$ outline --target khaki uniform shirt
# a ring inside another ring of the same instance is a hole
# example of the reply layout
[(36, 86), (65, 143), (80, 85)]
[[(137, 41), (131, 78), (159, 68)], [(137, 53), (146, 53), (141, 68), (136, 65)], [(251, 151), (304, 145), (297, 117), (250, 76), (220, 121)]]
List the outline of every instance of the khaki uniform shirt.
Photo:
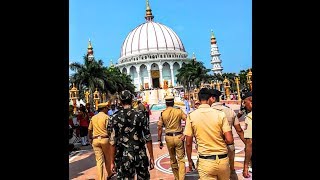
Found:
[(224, 133), (231, 131), (231, 129), (225, 114), (224, 112), (212, 108), (207, 104), (201, 104), (198, 109), (190, 113), (187, 119), (184, 134), (188, 136), (195, 136), (198, 146), (198, 151), (199, 155), (205, 155), (203, 156), (212, 155), (219, 155), (228, 153), (227, 145), (224, 140)]
[(252, 111), (246, 115), (245, 120), (246, 128), (244, 130), (244, 138), (252, 138)]
[(88, 129), (93, 131), (93, 136), (97, 136), (102, 135), (104, 136), (107, 135), (107, 129), (106, 129), (108, 124), (109, 116), (103, 112), (99, 112), (99, 113), (93, 116), (90, 122)]
[(171, 133), (178, 132), (182, 132), (181, 122), (182, 118), (182, 117), (184, 113), (181, 109), (177, 109), (172, 107), (167, 107), (162, 113), (162, 114), (159, 119), (158, 123), (159, 124), (157, 125), (162, 127), (164, 123), (165, 129), (165, 133)]
[(232, 126), (235, 125), (240, 124), (240, 123), (236, 114), (232, 109), (223, 105), (224, 104), (220, 102), (216, 102), (211, 105), (212, 108), (222, 111), (225, 113), (231, 129), (232, 129)]

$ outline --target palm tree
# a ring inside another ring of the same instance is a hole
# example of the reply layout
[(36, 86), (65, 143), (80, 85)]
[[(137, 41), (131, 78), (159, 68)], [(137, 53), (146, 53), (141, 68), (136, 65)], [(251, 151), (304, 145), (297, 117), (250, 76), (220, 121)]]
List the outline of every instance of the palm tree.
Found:
[[(93, 61), (88, 61), (88, 59), (86, 55), (82, 58), (84, 58), (84, 64), (81, 64), (77, 62), (71, 63), (69, 67), (72, 70), (76, 72), (70, 76), (70, 82), (75, 83), (79, 90), (79, 92), (81, 92), (86, 89), (88, 89), (91, 95), (90, 100), (91, 101), (93, 101), (93, 92), (95, 91), (95, 87), (103, 91), (107, 90), (106, 89), (105, 82), (105, 76), (104, 71), (107, 69), (103, 65), (102, 59), (97, 61), (93, 59)], [(94, 102), (89, 102), (92, 103)]]
[(210, 77), (207, 73), (211, 70), (210, 69), (206, 69), (202, 62), (196, 61), (196, 59), (192, 59), (191, 61), (186, 64), (182, 65), (183, 66), (179, 69), (178, 70), (178, 74), (176, 75), (178, 84), (179, 83), (182, 84), (187, 92), (189, 92), (191, 87), (196, 88), (194, 87), (199, 87), (201, 82), (207, 81)]
[(128, 75), (121, 73), (117, 67), (112, 66), (108, 68), (108, 67), (103, 66), (103, 61), (101, 60), (96, 61), (94, 58), (93, 61), (88, 61), (87, 56), (84, 56), (84, 64), (76, 63), (70, 63), (70, 69), (76, 72), (70, 76), (70, 80), (71, 84), (75, 83), (79, 90), (79, 96), (83, 98), (83, 90), (88, 89), (90, 93), (90, 103), (93, 103), (93, 93), (97, 87), (100, 90), (109, 94), (113, 94), (117, 92), (120, 92), (126, 89), (132, 92), (134, 91), (134, 86), (131, 79)]

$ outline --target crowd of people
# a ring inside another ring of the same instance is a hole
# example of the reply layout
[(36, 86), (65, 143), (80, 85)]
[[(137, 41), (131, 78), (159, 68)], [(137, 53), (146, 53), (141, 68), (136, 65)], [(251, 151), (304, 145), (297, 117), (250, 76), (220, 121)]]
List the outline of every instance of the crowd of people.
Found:
[[(213, 89), (203, 88), (199, 91), (198, 98), (191, 105), (193, 111), (190, 111), (189, 102), (186, 114), (180, 109), (174, 107), (174, 96), (167, 96), (165, 99), (167, 108), (161, 113), (158, 123), (158, 134), (159, 148), (163, 149), (162, 138), (162, 132), (164, 127), (165, 141), (169, 154), (171, 167), (175, 180), (185, 179), (186, 173), (198, 169), (200, 179), (210, 179), (233, 180), (238, 179), (234, 166), (235, 150), (232, 127), (234, 127), (239, 137), (245, 145), (245, 158), (243, 170), (243, 176), (246, 178), (250, 177), (252, 148), (252, 96), (251, 92), (244, 93), (242, 97), (242, 105), (246, 111), (241, 111), (237, 114), (230, 108), (219, 101), (221, 95), (220, 91)], [(81, 142), (83, 146), (90, 144), (92, 145), (96, 159), (98, 180), (110, 179), (116, 175), (118, 179), (134, 179), (135, 175), (139, 179), (150, 179), (150, 175), (149, 171), (154, 168), (154, 160), (152, 140), (149, 125), (149, 117), (151, 112), (147, 103), (136, 100), (131, 92), (126, 90), (120, 93), (120, 102), (119, 106), (108, 103), (102, 103), (98, 104), (98, 113), (95, 114), (90, 111), (90, 105), (86, 103), (86, 107), (80, 108), (75, 120), (80, 128), (75, 128), (73, 109), (72, 105), (70, 108), (69, 124), (81, 138)], [(191, 158), (193, 144), (195, 144), (198, 155), (197, 165), (195, 165)], [(238, 118), (245, 114), (245, 129), (241, 128)], [(187, 172), (184, 160), (186, 155), (188, 166)], [(104, 174), (103, 167), (103, 163), (107, 171), (107, 175)], [(181, 125), (183, 120), (186, 124), (184, 128)], [(148, 149), (149, 156), (146, 154)]]

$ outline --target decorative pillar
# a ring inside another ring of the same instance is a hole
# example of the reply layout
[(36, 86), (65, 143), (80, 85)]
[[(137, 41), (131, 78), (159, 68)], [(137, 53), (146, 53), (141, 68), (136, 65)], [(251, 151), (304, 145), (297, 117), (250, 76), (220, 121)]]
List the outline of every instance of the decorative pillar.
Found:
[(89, 91), (85, 91), (84, 95), (85, 93), (86, 103), (89, 103), (89, 98), (90, 92)]
[(97, 92), (97, 87), (96, 90), (93, 94), (94, 94), (95, 108), (97, 111), (98, 109), (98, 103), (100, 99), (99, 94), (98, 90)]
[(103, 103), (106, 102), (106, 93), (104, 93), (106, 92), (102, 93), (102, 101)]
[(138, 68), (136, 68), (138, 77), (138, 90), (140, 90), (141, 86), (140, 79), (141, 81), (140, 76), (140, 67)]
[(130, 68), (126, 68), (127, 72), (127, 75), (130, 75)]
[(216, 88), (218, 91), (222, 91), (220, 89), (220, 83), (217, 79), (216, 84)]
[(247, 82), (249, 86), (251, 92), (252, 90), (252, 73), (250, 68), (249, 71), (246, 76), (247, 76)]
[(151, 73), (151, 67), (147, 66), (147, 69), (149, 81), (149, 90), (152, 86), (153, 87), (152, 83), (152, 79), (151, 76), (152, 78)]
[(79, 92), (80, 91), (76, 89), (78, 88), (76, 88), (74, 83), (73, 82), (73, 86), (71, 90), (69, 91), (70, 95), (70, 100), (72, 100), (73, 101), (74, 113), (76, 113), (77, 107), (76, 106), (76, 102), (78, 98)]
[(159, 65), (160, 79), (160, 88), (163, 87), (163, 82), (162, 69), (162, 65)]
[(240, 100), (241, 102), (241, 99), (240, 96), (241, 98), (239, 85), (240, 80), (238, 76), (239, 75), (236, 75), (235, 80), (236, 85), (237, 89), (237, 100)]
[(230, 84), (229, 80), (225, 77), (224, 82), (223, 80), (224, 85), (225, 93), (227, 100), (230, 100)]
[(173, 65), (170, 65), (171, 75), (171, 82), (172, 86), (175, 86), (174, 81), (174, 76), (173, 69)]

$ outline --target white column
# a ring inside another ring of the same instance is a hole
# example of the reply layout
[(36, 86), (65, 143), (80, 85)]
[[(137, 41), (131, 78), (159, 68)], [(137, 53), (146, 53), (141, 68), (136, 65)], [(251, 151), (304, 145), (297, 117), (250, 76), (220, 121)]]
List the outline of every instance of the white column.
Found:
[(126, 68), (127, 72), (127, 75), (130, 75), (130, 68)]
[(160, 87), (164, 88), (163, 87), (163, 83), (162, 70), (162, 65), (159, 65), (160, 77)]
[(141, 87), (141, 83), (140, 80), (141, 82), (140, 75), (140, 66), (137, 71), (138, 79), (138, 90), (139, 92)]
[(149, 81), (149, 87), (150, 89), (152, 85), (153, 88), (152, 82), (151, 73), (151, 69), (148, 65), (147, 68), (147, 69)]
[(172, 86), (174, 87), (175, 86), (174, 83), (174, 77), (173, 70), (173, 66), (170, 66), (171, 74), (171, 78)]

